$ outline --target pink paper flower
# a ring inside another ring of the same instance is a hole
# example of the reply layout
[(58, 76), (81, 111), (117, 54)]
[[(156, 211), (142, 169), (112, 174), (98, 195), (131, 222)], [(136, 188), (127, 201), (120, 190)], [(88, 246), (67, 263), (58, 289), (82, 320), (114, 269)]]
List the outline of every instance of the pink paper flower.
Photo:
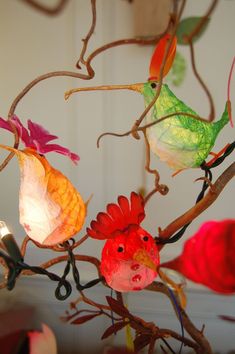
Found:
[[(24, 127), (19, 118), (15, 114), (11, 120), (14, 125), (21, 140), (25, 146), (34, 149), (38, 153), (43, 155), (49, 152), (56, 152), (69, 157), (75, 164), (79, 161), (79, 157), (77, 154), (73, 153), (68, 149), (57, 144), (48, 144), (49, 142), (58, 138), (57, 136), (51, 134), (45, 129), (40, 125), (29, 120), (28, 120), (27, 124), (28, 126), (28, 130)], [(0, 127), (9, 131), (13, 133), (13, 128), (10, 121), (0, 118)]]

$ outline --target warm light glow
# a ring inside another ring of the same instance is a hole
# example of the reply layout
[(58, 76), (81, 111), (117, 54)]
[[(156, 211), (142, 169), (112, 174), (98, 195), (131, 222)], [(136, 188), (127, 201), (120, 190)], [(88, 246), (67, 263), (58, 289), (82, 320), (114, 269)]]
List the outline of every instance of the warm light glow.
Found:
[(3, 236), (9, 235), (10, 233), (10, 232), (7, 226), (4, 221), (0, 221), (0, 235), (1, 239), (5, 237)]

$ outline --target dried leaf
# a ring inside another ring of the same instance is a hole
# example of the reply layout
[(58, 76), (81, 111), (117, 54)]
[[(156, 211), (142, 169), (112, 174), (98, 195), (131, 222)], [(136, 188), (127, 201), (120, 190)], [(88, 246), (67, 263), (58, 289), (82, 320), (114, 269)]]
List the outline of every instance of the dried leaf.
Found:
[(76, 324), (78, 325), (86, 322), (100, 315), (100, 313), (94, 313), (96, 314), (85, 315), (77, 318), (73, 321), (72, 320), (71, 324)]
[(235, 317), (230, 316), (226, 315), (219, 315), (218, 317), (223, 320), (230, 322), (235, 323)]
[[(185, 37), (189, 36), (193, 31), (201, 20), (201, 17), (187, 17), (180, 22), (177, 29), (177, 33), (178, 44), (185, 45), (187, 45), (187, 42), (185, 41)], [(210, 19), (207, 19), (206, 21), (199, 32), (192, 38), (192, 42), (194, 42), (198, 40), (204, 32), (206, 29), (209, 23)]]
[(125, 321), (121, 321), (123, 322), (118, 322), (111, 326), (106, 329), (101, 338), (102, 339), (104, 339), (108, 337), (114, 333), (118, 332), (119, 331), (126, 326), (129, 322)]
[(137, 336), (134, 341), (135, 351), (138, 352), (150, 343), (151, 339), (151, 334), (141, 334)]
[(123, 317), (130, 317), (130, 313), (129, 312), (121, 303), (109, 296), (106, 296), (107, 301), (112, 310), (117, 314)]

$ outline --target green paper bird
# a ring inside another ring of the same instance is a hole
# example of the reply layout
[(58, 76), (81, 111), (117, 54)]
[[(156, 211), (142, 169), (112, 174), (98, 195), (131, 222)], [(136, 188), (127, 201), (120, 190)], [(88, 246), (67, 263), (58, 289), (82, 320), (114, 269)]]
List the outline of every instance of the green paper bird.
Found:
[[(200, 119), (199, 115), (189, 107), (182, 101), (176, 97), (166, 84), (162, 84), (159, 96), (153, 106), (146, 115), (146, 124), (153, 124), (146, 129), (147, 136), (152, 152), (156, 154), (161, 160), (167, 163), (170, 167), (178, 172), (183, 169), (199, 167), (211, 152), (219, 133), (225, 125), (229, 122), (231, 114), (228, 112), (231, 106), (229, 99), (221, 118), (215, 122), (211, 122)], [(158, 43), (152, 57), (150, 65), (150, 77), (148, 82), (129, 85), (123, 85), (101, 86), (73, 89), (64, 93), (67, 100), (72, 93), (81, 91), (100, 90), (110, 90), (125, 89), (137, 91), (143, 95), (145, 103), (145, 107), (148, 107), (155, 98), (158, 87), (158, 82), (167, 74), (171, 67), (175, 56), (177, 40), (176, 37), (171, 38), (170, 34), (166, 34)], [(155, 122), (168, 115), (173, 115), (155, 124)], [(225, 149), (218, 154), (213, 154), (218, 157)], [(169, 46), (168, 53), (165, 59), (165, 54)], [(166, 64), (162, 70), (163, 60)]]
[[(151, 149), (161, 160), (166, 162), (169, 166), (175, 170), (198, 167), (203, 163), (211, 151), (215, 143), (217, 136), (222, 129), (229, 121), (228, 109), (226, 104), (222, 117), (217, 122), (208, 122), (196, 119), (187, 115), (181, 114), (174, 115), (148, 128), (146, 132)], [(199, 117), (197, 113), (176, 97), (166, 84), (162, 84), (160, 94), (155, 104), (146, 117), (146, 124), (155, 123), (159, 118), (179, 112), (193, 115)], [(144, 96), (145, 106), (147, 107), (155, 97), (157, 88), (157, 82), (148, 82), (144, 84), (137, 84), (133, 85), (133, 89), (138, 91)]]

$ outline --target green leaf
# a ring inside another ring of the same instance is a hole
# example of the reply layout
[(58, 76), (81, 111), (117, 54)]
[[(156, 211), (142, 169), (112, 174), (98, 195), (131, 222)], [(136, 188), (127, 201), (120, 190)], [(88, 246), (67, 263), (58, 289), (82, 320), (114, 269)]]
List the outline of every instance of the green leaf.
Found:
[(186, 74), (186, 61), (182, 54), (177, 51), (176, 54), (173, 65), (168, 75), (167, 76), (167, 82), (168, 82), (177, 87), (180, 86), (185, 78)]
[[(189, 36), (192, 33), (199, 23), (201, 21), (202, 17), (189, 17), (184, 19), (179, 23), (176, 34), (177, 35), (178, 43), (179, 44), (183, 45), (187, 45), (187, 42), (185, 41), (185, 37)], [(206, 21), (197, 35), (192, 38), (193, 43), (194, 42), (199, 39), (206, 29), (209, 23), (210, 19), (207, 19)]]

